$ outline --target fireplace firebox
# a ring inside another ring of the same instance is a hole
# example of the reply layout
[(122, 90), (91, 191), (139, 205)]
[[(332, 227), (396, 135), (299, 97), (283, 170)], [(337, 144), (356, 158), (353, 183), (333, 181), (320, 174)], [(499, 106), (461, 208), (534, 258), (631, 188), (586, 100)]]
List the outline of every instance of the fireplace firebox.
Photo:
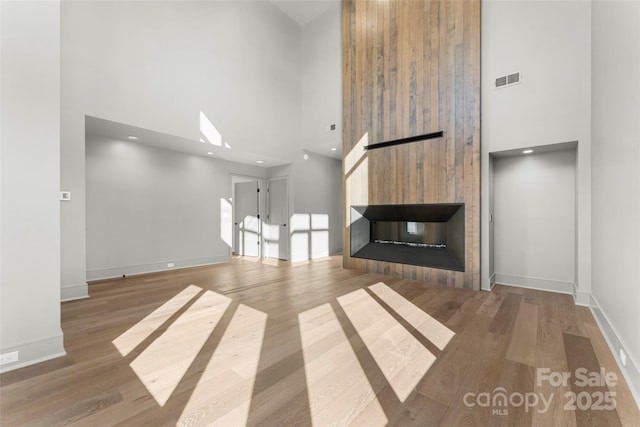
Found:
[(449, 203), (445, 204), (374, 205), (362, 206), (351, 206), (350, 236), (352, 257), (458, 271), (464, 271), (464, 203)]

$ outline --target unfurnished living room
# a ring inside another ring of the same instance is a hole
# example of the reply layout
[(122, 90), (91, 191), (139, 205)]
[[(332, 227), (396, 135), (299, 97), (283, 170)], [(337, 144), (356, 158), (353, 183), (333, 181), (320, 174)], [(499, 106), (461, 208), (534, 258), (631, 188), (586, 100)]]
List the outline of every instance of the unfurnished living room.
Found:
[(5, 426), (417, 426), (640, 426), (640, 0), (121, 0), (0, 0), (1, 161), (0, 178), (0, 425)]

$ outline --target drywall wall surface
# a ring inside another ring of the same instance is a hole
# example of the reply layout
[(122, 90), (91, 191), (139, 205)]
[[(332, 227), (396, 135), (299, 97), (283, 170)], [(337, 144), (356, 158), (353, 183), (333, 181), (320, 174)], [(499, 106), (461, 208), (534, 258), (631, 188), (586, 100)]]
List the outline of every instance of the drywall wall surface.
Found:
[[(298, 137), (300, 118), (300, 28), (271, 3), (260, 1), (222, 1), (208, 2), (194, 1), (143, 2), (135, 1), (94, 1), (90, 2), (64, 2), (63, 7), (63, 79), (65, 94), (72, 103), (67, 108), (76, 107), (91, 115), (197, 141), (202, 137), (199, 121), (201, 111), (208, 117), (229, 144), (236, 150), (246, 150), (271, 156), (279, 149), (288, 150)], [(257, 148), (255, 141), (263, 141)]]
[[(636, 398), (640, 400), (640, 335), (637, 328), (640, 323), (640, 288), (639, 284), (640, 270), (640, 145), (640, 23), (640, 2), (594, 1), (592, 17), (593, 79), (592, 129), (593, 159), (592, 171), (593, 247), (592, 269), (593, 273), (592, 293), (616, 337), (609, 336), (610, 341), (624, 347), (627, 354), (627, 369), (635, 372), (635, 382)], [(614, 347), (614, 355), (618, 357), (619, 349)], [(631, 367), (629, 360), (634, 361), (635, 369)]]
[[(591, 79), (591, 8), (589, 2), (563, 1), (488, 1), (482, 1), (481, 20), (482, 93), (481, 160), (481, 278), (483, 290), (489, 286), (489, 255), (490, 248), (489, 229), (489, 154), (506, 150), (574, 141), (578, 141), (577, 158), (577, 192), (575, 266), (575, 278), (578, 294), (586, 296), (591, 290), (591, 133), (590, 129)], [(515, 72), (521, 72), (521, 84), (495, 89), (495, 78)]]
[(64, 355), (63, 337), (60, 325), (60, 206), (59, 196), (60, 104), (60, 3), (56, 1), (42, 2), (4, 2), (0, 2), (1, 38), (1, 170), (0, 323), (0, 354), (18, 351), (18, 361), (1, 366), (0, 370), (5, 371), (54, 357)]
[[(482, 7), (482, 130), (483, 142), (493, 151), (586, 139), (589, 134), (590, 52), (590, 7), (588, 2), (560, 1), (523, 1), (517, 2), (485, 1)], [(495, 89), (494, 84), (495, 78), (514, 72), (521, 72), (521, 84)]]
[(262, 177), (266, 169), (247, 165), (164, 150), (133, 142), (128, 142), (88, 136), (86, 151), (87, 215), (87, 272), (88, 280), (220, 262), (230, 261), (232, 228), (230, 183), (232, 173)]
[(271, 157), (286, 155), (299, 143), (301, 91), (300, 72), (300, 27), (269, 2), (257, 1), (174, 2), (107, 1), (63, 2), (61, 8), (61, 185), (72, 192), (72, 199), (61, 211), (62, 240), (61, 245), (63, 299), (86, 296), (86, 288), (85, 137), (84, 123), (85, 114), (197, 141), (201, 138), (200, 113), (204, 113), (234, 150), (244, 150), (250, 145), (253, 151)]
[[(326, 155), (332, 154), (331, 148), (337, 148), (336, 153), (341, 153), (342, 129), (343, 124), (342, 105), (342, 60), (341, 37), (341, 2), (333, 2), (327, 11), (303, 27), (302, 40), (302, 128), (301, 141), (302, 147)], [(330, 129), (333, 124), (335, 129)]]
[[(338, 160), (324, 156), (310, 153), (308, 159), (301, 158), (293, 163), (294, 176), (293, 185), (294, 214), (310, 215), (309, 229), (311, 229), (308, 253), (301, 245), (297, 246), (292, 235), (291, 252), (292, 260), (304, 259), (305, 252), (310, 259), (340, 253), (342, 249), (342, 162)], [(292, 217), (292, 233), (296, 233), (296, 223)], [(295, 250), (299, 248), (302, 252)]]
[(269, 168), (267, 173), (267, 177), (288, 177), (289, 188), (290, 218), (289, 230), (290, 234), (290, 261), (299, 261), (324, 257), (342, 252), (342, 162), (338, 160), (314, 153), (300, 153), (291, 165)]
[(503, 283), (568, 292), (573, 292), (575, 256), (575, 150), (556, 152), (494, 159), (494, 248), (496, 281)]

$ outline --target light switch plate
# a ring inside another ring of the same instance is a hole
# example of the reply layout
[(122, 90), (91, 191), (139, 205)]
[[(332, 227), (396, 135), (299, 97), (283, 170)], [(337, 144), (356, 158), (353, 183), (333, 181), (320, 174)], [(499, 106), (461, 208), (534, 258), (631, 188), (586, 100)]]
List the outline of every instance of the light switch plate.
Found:
[(71, 199), (71, 195), (70, 191), (60, 191), (60, 200), (63, 201), (70, 201)]

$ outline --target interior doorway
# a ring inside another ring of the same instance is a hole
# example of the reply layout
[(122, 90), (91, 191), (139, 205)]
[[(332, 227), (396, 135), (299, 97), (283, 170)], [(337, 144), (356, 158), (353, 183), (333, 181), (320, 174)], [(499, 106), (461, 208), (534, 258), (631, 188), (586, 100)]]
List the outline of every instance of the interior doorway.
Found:
[(289, 260), (289, 209), (288, 180), (286, 176), (267, 179), (267, 214), (264, 233), (265, 243), (265, 257), (284, 260)]
[(520, 150), (494, 153), (490, 173), (490, 255), (491, 280), (501, 284), (573, 294), (576, 277), (577, 223), (576, 150), (575, 145), (566, 143), (532, 148), (532, 152), (524, 153)]
[(248, 178), (234, 177), (233, 188), (233, 213), (234, 223), (233, 246), (233, 253), (237, 255), (244, 256), (261, 257), (261, 239), (262, 229), (260, 221), (260, 180)]

